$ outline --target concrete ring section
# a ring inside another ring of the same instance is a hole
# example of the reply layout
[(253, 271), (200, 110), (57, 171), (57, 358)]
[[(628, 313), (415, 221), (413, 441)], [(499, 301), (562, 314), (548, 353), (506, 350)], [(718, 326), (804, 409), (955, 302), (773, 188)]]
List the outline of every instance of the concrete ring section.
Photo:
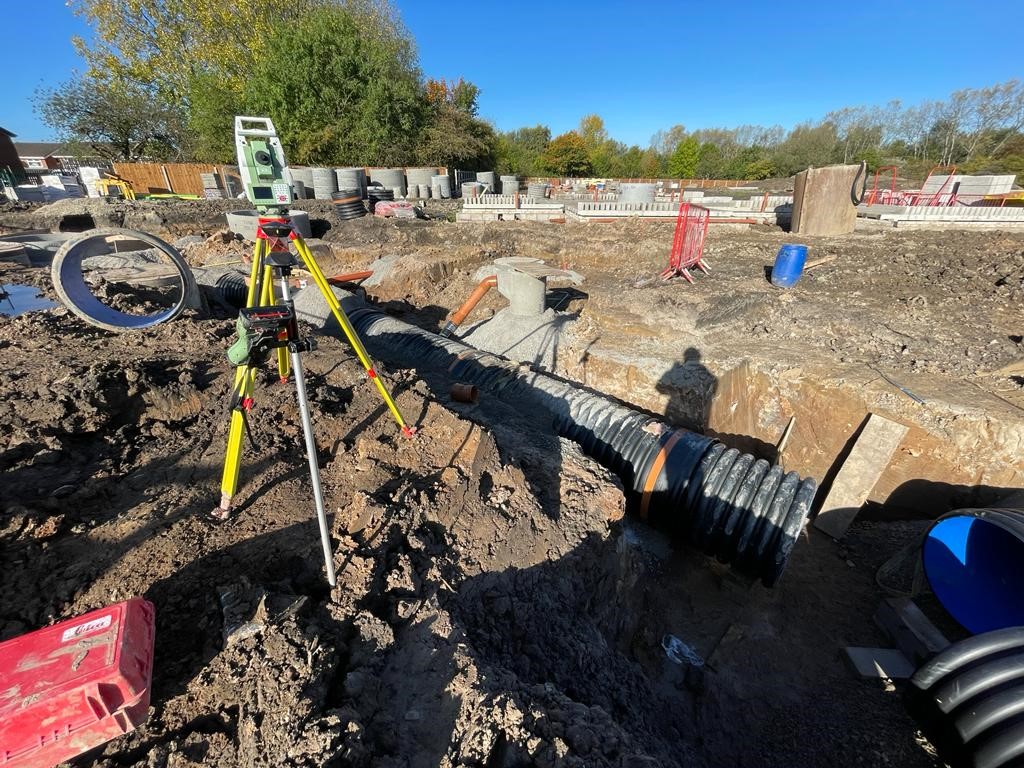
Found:
[[(134, 230), (112, 228), (92, 230), (65, 242), (58, 250), (51, 264), (51, 276), (56, 292), (63, 303), (76, 315), (91, 325), (116, 332), (146, 329), (175, 318), (186, 308), (198, 306), (199, 300), (199, 289), (190, 268), (179, 253), (167, 243), (152, 235)], [(123, 313), (101, 302), (94, 294), (85, 280), (82, 267), (83, 260), (97, 256), (107, 238), (116, 236), (147, 249), (156, 249), (169, 259), (180, 278), (181, 294), (173, 306), (165, 310), (143, 315)]]

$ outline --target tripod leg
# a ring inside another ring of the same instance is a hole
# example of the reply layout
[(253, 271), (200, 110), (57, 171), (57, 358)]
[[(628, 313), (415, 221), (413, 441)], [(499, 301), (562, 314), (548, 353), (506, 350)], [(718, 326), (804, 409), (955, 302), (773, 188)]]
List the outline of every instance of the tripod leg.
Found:
[(297, 251), (321, 292), (353, 350), (373, 382), (396, 422), (406, 436), (412, 435), (414, 430), (407, 426), (387, 388), (374, 369), (373, 364), (358, 335), (345, 313), (313, 256), (301, 237), (293, 232), (293, 242)]
[(258, 239), (255, 244), (252, 259), (252, 263), (246, 301), (246, 307), (258, 306), (258, 299), (262, 294), (262, 285), (264, 258), (266, 252), (267, 244), (265, 240)]
[[(327, 579), (332, 588), (337, 582), (333, 562), (333, 554), (324, 504), (316, 446), (307, 395), (306, 384), (296, 338), (290, 348), (291, 365), (293, 369), (299, 410), (301, 417), (316, 511), (321, 537)], [(287, 275), (282, 275), (282, 296), (285, 304), (292, 306)]]
[[(245, 428), (245, 418), (243, 410), (251, 407), (255, 376), (255, 369), (249, 366), (241, 366), (236, 368), (232, 393), (233, 400), (237, 396), (239, 402), (237, 407), (232, 410), (221, 483), (221, 499), (219, 507), (214, 510), (213, 516), (226, 520), (230, 513), (232, 499), (237, 489), (240, 470), (241, 453)], [(257, 240), (254, 249), (246, 303), (248, 307), (256, 306), (263, 289), (261, 281), (265, 249), (265, 241)]]
[(316, 510), (320, 531), (327, 578), (332, 587), (337, 584), (333, 561), (333, 555), (323, 498), (314, 433), (309, 410), (304, 376), (298, 352), (292, 352), (291, 359), (304, 435)]

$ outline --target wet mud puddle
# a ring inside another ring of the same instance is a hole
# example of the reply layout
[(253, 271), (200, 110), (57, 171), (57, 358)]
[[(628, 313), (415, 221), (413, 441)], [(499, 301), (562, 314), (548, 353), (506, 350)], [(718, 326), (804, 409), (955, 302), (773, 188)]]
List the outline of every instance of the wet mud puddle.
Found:
[(39, 290), (35, 287), (30, 285), (10, 284), (1, 284), (0, 289), (0, 316), (13, 317), (29, 312), (48, 309), (57, 306), (55, 302), (39, 295)]

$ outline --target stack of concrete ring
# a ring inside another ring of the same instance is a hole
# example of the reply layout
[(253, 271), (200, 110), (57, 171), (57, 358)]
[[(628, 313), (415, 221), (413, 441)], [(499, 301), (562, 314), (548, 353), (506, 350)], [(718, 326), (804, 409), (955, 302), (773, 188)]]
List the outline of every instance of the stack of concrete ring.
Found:
[(356, 189), (344, 189), (332, 194), (332, 199), (336, 215), (339, 219), (348, 220), (359, 218), (366, 215), (367, 211), (363, 203), (360, 190)]

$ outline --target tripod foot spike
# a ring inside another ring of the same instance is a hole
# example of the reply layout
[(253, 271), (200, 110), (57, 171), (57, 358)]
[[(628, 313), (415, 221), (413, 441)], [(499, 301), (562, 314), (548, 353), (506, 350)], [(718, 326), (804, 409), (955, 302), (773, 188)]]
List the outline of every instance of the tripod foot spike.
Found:
[(412, 438), (416, 435), (417, 431), (416, 427), (403, 426), (401, 431), (404, 437), (408, 438)]
[(231, 515), (231, 503), (232, 497), (222, 493), (220, 505), (216, 507), (208, 513), (209, 518), (213, 521), (218, 523), (227, 521)]

